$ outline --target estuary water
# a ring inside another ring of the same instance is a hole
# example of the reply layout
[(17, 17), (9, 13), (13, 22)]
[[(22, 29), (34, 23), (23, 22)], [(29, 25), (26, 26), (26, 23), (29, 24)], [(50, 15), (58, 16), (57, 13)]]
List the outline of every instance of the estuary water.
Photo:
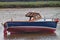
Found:
[(59, 18), (60, 20), (60, 7), (53, 7), (55, 8), (51, 7), (50, 8), (48, 7), (46, 8), (10, 8), (0, 9), (0, 36), (0, 40), (60, 40), (60, 21), (57, 25), (57, 27), (55, 33), (29, 33), (17, 34), (13, 34), (6, 37), (4, 37), (4, 31), (3, 33), (4, 28), (1, 24), (2, 23), (6, 22), (7, 21), (11, 21), (12, 18), (14, 22), (16, 20), (20, 21), (22, 20), (23, 21), (28, 21), (29, 18), (24, 16), (26, 15), (25, 14), (29, 12), (37, 12), (41, 14), (42, 18)]

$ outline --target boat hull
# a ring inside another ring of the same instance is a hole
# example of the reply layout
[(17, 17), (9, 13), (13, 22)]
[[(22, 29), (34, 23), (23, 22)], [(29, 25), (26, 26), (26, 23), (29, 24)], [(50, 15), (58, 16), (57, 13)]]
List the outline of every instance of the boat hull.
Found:
[(53, 21), (49, 22), (51, 21), (46, 21), (48, 22), (7, 22), (4, 24), (4, 28), (8, 31), (12, 33), (16, 33), (17, 31), (17, 33), (26, 32), (54, 32), (55, 31), (57, 26), (57, 22)]
[(57, 29), (49, 28), (8, 28), (7, 30), (12, 33), (18, 32), (16, 33), (27, 32), (53, 32)]

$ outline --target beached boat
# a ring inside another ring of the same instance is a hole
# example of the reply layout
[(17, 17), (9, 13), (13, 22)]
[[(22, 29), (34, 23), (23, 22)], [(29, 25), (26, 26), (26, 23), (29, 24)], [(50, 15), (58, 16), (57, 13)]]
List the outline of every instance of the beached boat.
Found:
[(54, 32), (55, 31), (57, 26), (58, 21), (57, 17), (56, 19), (49, 19), (51, 20), (46, 19), (42, 19), (41, 15), (38, 13), (32, 12), (27, 13), (25, 16), (28, 17), (30, 17), (29, 21), (8, 21), (4, 23), (4, 25), (5, 31), (3, 32), (7, 32), (6, 31), (13, 33), (17, 33), (16, 32), (18, 33), (25, 32), (48, 32), (46, 31), (50, 32)]

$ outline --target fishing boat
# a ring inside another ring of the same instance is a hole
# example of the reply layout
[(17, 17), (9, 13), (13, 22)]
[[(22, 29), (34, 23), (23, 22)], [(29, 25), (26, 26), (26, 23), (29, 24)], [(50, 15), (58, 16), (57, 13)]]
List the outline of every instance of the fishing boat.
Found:
[(16, 32), (18, 33), (25, 32), (48, 32), (46, 31), (50, 32), (54, 32), (56, 29), (58, 21), (58, 18), (57, 18), (50, 20), (44, 19), (46, 18), (42, 19), (42, 18), (40, 14), (41, 13), (32, 12), (30, 12), (28, 13), (24, 16), (29, 17), (31, 18), (27, 21), (8, 21), (4, 23), (4, 30), (5, 28), (4, 32), (6, 33), (6, 31), (13, 33), (17, 33)]

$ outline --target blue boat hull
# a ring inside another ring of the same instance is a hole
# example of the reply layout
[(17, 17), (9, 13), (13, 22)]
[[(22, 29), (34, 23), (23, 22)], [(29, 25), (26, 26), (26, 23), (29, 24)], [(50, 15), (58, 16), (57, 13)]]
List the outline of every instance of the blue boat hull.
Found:
[(18, 22), (14, 21), (12, 22), (6, 22), (4, 25), (5, 29), (6, 29), (10, 32), (33, 32), (46, 31), (55, 31), (57, 26), (57, 22), (53, 21), (49, 21), (41, 22)]

